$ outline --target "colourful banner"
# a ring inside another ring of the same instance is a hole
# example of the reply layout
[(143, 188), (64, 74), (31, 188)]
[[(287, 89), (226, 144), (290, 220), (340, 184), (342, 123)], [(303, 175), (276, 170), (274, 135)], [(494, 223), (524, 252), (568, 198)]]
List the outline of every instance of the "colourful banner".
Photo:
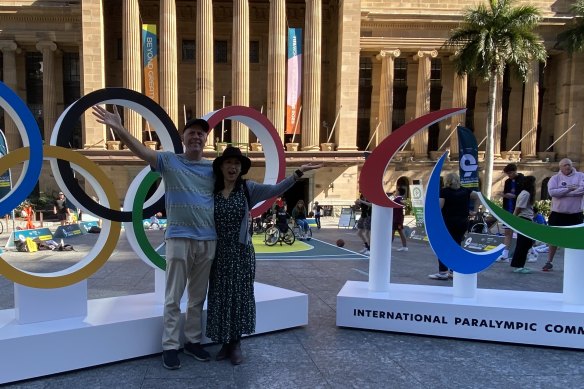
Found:
[(458, 126), (457, 131), (459, 147), (459, 165), (461, 186), (464, 187), (478, 190), (479, 185), (478, 168), (478, 148), (476, 139), (473, 133), (470, 129), (464, 127)]
[[(10, 170), (6, 170), (5, 172), (0, 175), (0, 199), (4, 198), (11, 190), (12, 186), (11, 185), (11, 177)], [(8, 152), (7, 144), (5, 136), (3, 131), (0, 131), (0, 157), (5, 156)]]
[(413, 184), (410, 187), (411, 201), (412, 207), (412, 211), (415, 217), (415, 227), (410, 234), (410, 238), (420, 240), (428, 240), (425, 227), (424, 216), (424, 206), (425, 202), (424, 189), (421, 180), (413, 180)]
[(144, 81), (144, 94), (156, 102), (159, 103), (158, 60), (157, 28), (155, 24), (142, 24), (142, 39), (143, 59)]
[(288, 28), (288, 51), (287, 56), (288, 66), (287, 89), (287, 97), (286, 124), (285, 133), (288, 134), (300, 133), (301, 127), (299, 122), (300, 118), (301, 97), (302, 53), (302, 29), (296, 28)]

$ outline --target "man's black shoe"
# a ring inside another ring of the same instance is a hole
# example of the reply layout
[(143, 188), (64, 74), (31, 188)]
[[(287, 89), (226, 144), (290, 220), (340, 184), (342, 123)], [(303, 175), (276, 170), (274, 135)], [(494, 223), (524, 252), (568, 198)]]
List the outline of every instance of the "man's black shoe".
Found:
[(200, 343), (185, 343), (184, 348), (184, 353), (191, 356), (200, 361), (210, 361), (211, 359), (210, 354), (202, 347)]
[(167, 369), (172, 370), (179, 369), (181, 366), (180, 360), (178, 357), (178, 351), (176, 350), (164, 350), (162, 354), (163, 366)]

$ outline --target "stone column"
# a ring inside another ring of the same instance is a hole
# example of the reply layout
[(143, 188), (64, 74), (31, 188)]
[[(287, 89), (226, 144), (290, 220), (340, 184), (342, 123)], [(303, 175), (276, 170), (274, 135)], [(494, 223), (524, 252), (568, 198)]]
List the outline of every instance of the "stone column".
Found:
[[(399, 49), (394, 50), (382, 50), (377, 57), (382, 62), (381, 71), (380, 93), (379, 114), (379, 128), (377, 134), (377, 138), (380, 142), (386, 138), (391, 133), (392, 129), (393, 92), (394, 70), (394, 59), (400, 56), (401, 53)], [(377, 146), (378, 142), (374, 141), (375, 146)]]
[[(141, 48), (140, 37), (141, 32), (140, 23), (140, 17), (138, 0), (123, 0), (122, 7), (122, 19), (123, 63), (123, 87), (142, 93), (142, 88)], [(130, 134), (142, 142), (142, 119), (140, 115), (134, 111), (124, 107), (124, 125)]]
[[(2, 40), (0, 43), (0, 49), (3, 54), (3, 82), (16, 93), (17, 91), (17, 78), (16, 57), (16, 53), (21, 51), (20, 50), (15, 42), (10, 40)], [(9, 115), (5, 112), (4, 119), (5, 117), (5, 134), (9, 151), (21, 147), (22, 144), (21, 137), (15, 124)]]
[[(214, 111), (214, 82), (213, 59), (214, 52), (213, 43), (213, 9), (212, 0), (198, 0), (197, 5), (196, 28), (196, 59), (195, 63), (196, 69), (196, 100), (195, 111), (196, 117), (200, 117), (209, 112)], [(206, 142), (205, 149), (214, 149), (214, 130), (211, 129)]]
[(268, 72), (267, 109), (267, 117), (273, 124), (283, 142), (284, 139), (285, 121), (285, 92), (286, 86), (285, 82), (286, 68), (286, 15), (285, 0), (270, 0), (269, 31)]
[[(80, 50), (82, 95), (86, 95), (95, 90), (102, 89), (105, 85), (105, 67), (103, 23), (103, 8), (101, 0), (94, 1), (81, 1), (81, 45)], [(105, 140), (106, 138), (105, 127), (97, 122), (91, 112), (91, 110), (87, 110), (82, 117), (83, 127), (83, 147), (89, 149), (105, 149)]]
[(524, 99), (522, 117), (522, 122), (521, 137), (526, 136), (521, 142), (521, 160), (534, 160), (537, 158), (536, 151), (537, 127), (539, 95), (539, 61), (532, 61), (529, 68), (527, 78), (524, 89)]
[(321, 99), (321, 54), (322, 32), (322, 0), (306, 0), (305, 23), (305, 35), (303, 75), (302, 98), (303, 103), (302, 122), (302, 150), (307, 151), (319, 150), (320, 109)]
[(43, 139), (48, 142), (57, 118), (56, 90), (55, 75), (54, 52), (56, 51), (57, 47), (55, 43), (51, 41), (42, 41), (36, 44), (36, 48), (42, 53), (43, 61), (43, 115), (44, 135)]
[[(232, 72), (232, 105), (249, 106), (249, 5), (248, 0), (234, 0), (233, 17)], [(241, 144), (240, 147), (246, 147), (249, 143), (249, 129), (241, 123), (232, 121), (232, 142)]]
[[(502, 116), (502, 107), (503, 85), (503, 73), (497, 77), (497, 92), (495, 106), (495, 112), (494, 135), (494, 146), (493, 159), (501, 159), (501, 138)], [(480, 140), (477, 141), (480, 142)]]
[[(426, 51), (421, 50), (414, 56), (414, 60), (419, 60), (416, 96), (416, 118), (417, 118), (426, 114), (430, 111), (430, 86), (431, 58), (435, 58), (438, 54), (436, 50)], [(417, 133), (414, 137), (412, 142), (414, 147), (414, 158), (423, 160), (428, 158), (428, 131), (426, 127), (425, 129)]]
[(178, 105), (177, 60), (176, 11), (176, 7), (175, 0), (160, 0), (160, 71), (161, 75), (160, 90), (160, 103), (180, 131), (183, 127), (178, 125)]
[[(467, 87), (468, 77), (466, 74), (460, 75), (454, 70), (452, 108), (465, 108), (467, 104)], [(450, 139), (450, 157), (457, 156), (459, 152), (457, 131), (455, 129)], [(465, 114), (454, 115), (451, 119), (451, 130), (454, 130), (458, 125), (465, 126)]]
[[(569, 123), (570, 115), (570, 102), (571, 76), (571, 58), (567, 53), (563, 52), (557, 55), (558, 61), (557, 81), (555, 85), (554, 98), (556, 103), (554, 119), (553, 140), (558, 139), (573, 123)], [(557, 157), (566, 156), (566, 147), (568, 136), (571, 131), (552, 147)], [(549, 146), (552, 142), (546, 143), (542, 151)]]
[(338, 117), (337, 125), (332, 142), (337, 143), (337, 151), (357, 151), (357, 131), (359, 80), (360, 50), (361, 16), (361, 0), (344, 0), (338, 2), (338, 31), (336, 79), (336, 98), (335, 113)]

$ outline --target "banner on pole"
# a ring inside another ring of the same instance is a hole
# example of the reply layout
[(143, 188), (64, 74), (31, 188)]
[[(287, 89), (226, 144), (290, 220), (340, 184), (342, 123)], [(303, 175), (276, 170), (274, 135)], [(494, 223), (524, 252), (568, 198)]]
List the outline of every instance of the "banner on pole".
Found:
[(479, 186), (478, 167), (478, 148), (476, 139), (473, 133), (470, 129), (461, 126), (457, 126), (457, 131), (459, 147), (459, 166), (461, 186), (467, 188), (478, 190)]
[(299, 112), (301, 104), (302, 56), (302, 29), (296, 28), (288, 28), (288, 39), (287, 62), (288, 67), (287, 86), (287, 94), (286, 123), (285, 134), (294, 134), (295, 128), (298, 135), (301, 131), (301, 126), (298, 122), (299, 118)]
[(415, 217), (415, 226), (412, 230), (410, 234), (410, 239), (424, 240), (428, 240), (425, 228), (424, 215), (424, 207), (425, 199), (423, 187), (421, 180), (413, 180), (413, 185), (410, 185), (411, 200), (412, 206), (412, 211)]
[(145, 95), (149, 97), (156, 102), (159, 103), (158, 57), (157, 28), (155, 24), (142, 24), (142, 39), (143, 61)]

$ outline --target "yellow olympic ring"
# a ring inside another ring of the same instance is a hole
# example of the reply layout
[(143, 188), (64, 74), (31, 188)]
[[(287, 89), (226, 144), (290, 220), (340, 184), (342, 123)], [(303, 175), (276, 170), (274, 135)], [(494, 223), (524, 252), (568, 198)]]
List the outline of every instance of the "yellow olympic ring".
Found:
[[(95, 250), (91, 250), (79, 263), (65, 270), (53, 273), (32, 273), (15, 268), (0, 257), (0, 274), (16, 283), (30, 287), (48, 289), (69, 286), (88, 278), (103, 266), (115, 249), (121, 232), (121, 223), (104, 220), (104, 227), (101, 232), (106, 236), (102, 249), (97, 252), (93, 258), (89, 258)], [(117, 198), (115, 189), (111, 181), (97, 165), (82, 155), (72, 150), (61, 147), (44, 145), (43, 150), (44, 156), (68, 161), (77, 165), (95, 178), (105, 193), (109, 206), (119, 210), (119, 202)], [(29, 159), (29, 147), (24, 147), (13, 151), (0, 158), (0, 172), (4, 172), (16, 164)], [(111, 223), (111, 228), (105, 227)]]

